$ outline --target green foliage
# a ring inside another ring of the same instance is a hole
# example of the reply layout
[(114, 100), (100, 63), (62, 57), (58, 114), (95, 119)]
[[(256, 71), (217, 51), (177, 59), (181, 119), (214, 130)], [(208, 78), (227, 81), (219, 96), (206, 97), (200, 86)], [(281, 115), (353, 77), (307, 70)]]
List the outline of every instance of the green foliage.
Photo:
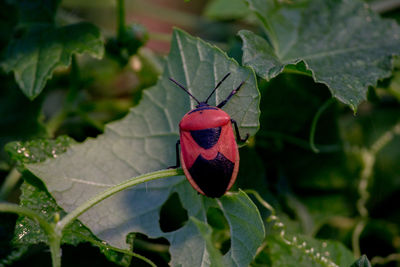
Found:
[[(95, 140), (90, 140), (80, 145), (73, 145), (69, 152), (42, 164), (28, 165), (28, 169), (45, 182), (48, 191), (56, 198), (58, 204), (67, 211), (71, 211), (88, 199), (112, 185), (141, 174), (174, 165), (174, 144), (179, 136), (177, 126), (182, 116), (196, 104), (179, 88), (169, 81), (167, 77), (173, 77), (187, 88), (199, 99), (205, 99), (215, 85), (227, 72), (231, 72), (231, 76), (210, 100), (210, 104), (214, 104), (227, 96), (242, 80), (246, 80), (246, 84), (224, 109), (237, 120), (242, 135), (248, 133), (253, 135), (258, 127), (258, 103), (259, 95), (256, 89), (254, 75), (251, 70), (241, 67), (216, 48), (179, 30), (175, 30), (173, 44), (163, 75), (156, 86), (145, 91), (140, 103), (125, 119), (108, 125), (104, 135)], [(153, 237), (165, 236), (171, 243), (172, 261), (189, 267), (194, 261), (200, 263), (209, 260), (202, 256), (204, 252), (204, 241), (196, 237), (197, 230), (189, 223), (174, 233), (163, 233), (158, 223), (159, 211), (168, 196), (175, 191), (179, 194), (184, 208), (188, 210), (189, 215), (203, 220), (211, 201), (197, 195), (181, 176), (165, 181), (158, 181), (123, 192), (110, 199), (104, 201), (81, 216), (80, 219), (96, 236), (114, 246), (121, 248), (127, 248), (126, 237), (129, 233), (139, 231)], [(263, 237), (263, 226), (259, 221), (257, 208), (249, 203), (249, 199), (239, 194), (232, 198), (227, 196), (221, 199), (221, 207), (231, 226), (231, 248), (232, 266), (242, 266), (251, 261)], [(233, 214), (239, 213), (254, 217), (253, 227), (246, 232), (242, 221), (234, 219)], [(249, 240), (245, 245), (248, 249), (240, 249), (243, 239)], [(182, 243), (182, 239), (194, 245), (188, 247)], [(117, 214), (105, 217), (100, 214), (112, 214)], [(127, 203), (136, 203), (129, 208)], [(202, 77), (211, 77), (207, 81)]]
[[(358, 105), (366, 99), (368, 86), (374, 86), (378, 80), (390, 76), (392, 67), (391, 55), (400, 53), (399, 48), (400, 41), (399, 26), (394, 21), (383, 20), (360, 1), (306, 1), (298, 4), (289, 2), (281, 3), (277, 1), (255, 0), (248, 0), (249, 7), (259, 17), (268, 39), (264, 38), (249, 31), (241, 31), (240, 35), (243, 40), (243, 63), (254, 68), (258, 75), (268, 80), (276, 76), (284, 70), (285, 66), (304, 62), (306, 66), (312, 73), (314, 80), (327, 85), (334, 97), (356, 110)], [(299, 68), (300, 73), (305, 71)]]
[(54, 70), (58, 67), (66, 67), (70, 64), (72, 54), (88, 52), (93, 56), (99, 58), (103, 56), (103, 43), (101, 35), (98, 28), (88, 23), (80, 23), (59, 27), (55, 26), (54, 21), (54, 17), (59, 1), (50, 0), (46, 1), (15, 1), (19, 14), (19, 27), (21, 28), (16, 29), (15, 37), (11, 40), (5, 53), (5, 59), (1, 65), (6, 72), (14, 72), (15, 79), (23, 93), (32, 100), (39, 95), (43, 89), (48, 79), (52, 77)]
[[(53, 197), (47, 191), (44, 185), (39, 180), (24, 169), (25, 164), (36, 163), (42, 162), (49, 158), (55, 158), (66, 151), (70, 145), (75, 143), (74, 140), (64, 136), (61, 136), (55, 140), (38, 140), (23, 142), (16, 142), (8, 143), (5, 149), (9, 154), (12, 159), (16, 161), (24, 175), (24, 182), (21, 186), (20, 206), (28, 208), (40, 214), (50, 223), (56, 222), (67, 213), (59, 207)], [(47, 235), (35, 220), (25, 216), (20, 216), (16, 223), (14, 235), (13, 245), (16, 249), (15, 252), (28, 250), (33, 245), (49, 242)], [(92, 239), (97, 240), (97, 238), (84, 226), (80, 222), (76, 220), (64, 230), (64, 234), (62, 238), (62, 244), (78, 245), (78, 244)], [(131, 257), (117, 253), (112, 250), (104, 250), (103, 252), (109, 260), (113, 261), (125, 266), (129, 265)]]
[[(269, 236), (268, 240), (268, 248), (267, 253), (272, 266), (276, 267), (279, 266), (294, 266), (305, 267), (310, 266), (314, 267), (325, 266), (349, 266), (354, 260), (352, 253), (339, 242), (329, 241), (323, 241), (300, 235), (296, 235), (294, 241), (288, 242), (282, 239), (278, 234)], [(333, 261), (336, 265), (332, 265)]]
[(70, 64), (72, 54), (88, 52), (97, 57), (101, 57), (103, 53), (103, 46), (100, 34), (97, 28), (90, 24), (86, 23), (81, 23), (57, 28), (50, 26), (35, 26), (28, 28), (24, 34), (19, 38), (13, 40), (8, 47), (6, 54), (6, 60), (2, 65), (6, 72), (14, 71), (15, 79), (25, 95), (32, 99), (38, 96), (43, 89), (47, 81), (52, 75), (54, 71), (57, 67), (66, 67)]
[[(393, 57), (399, 54), (400, 29), (396, 22), (382, 17), (398, 17), (399, 12), (387, 1), (372, 1), (370, 6), (359, 0), (257, 0), (179, 1), (185, 8), (172, 11), (176, 4), (168, 3), (168, 8), (152, 1), (139, 1), (133, 5), (123, 0), (107, 2), (65, 0), (9, 0), (0, 2), (0, 53), (1, 67), (0, 122), (0, 266), (50, 266), (50, 253), (52, 266), (143, 266), (301, 266), (345, 267), (378, 265), (387, 267), (399, 259), (400, 213), (397, 204), (400, 200), (400, 146), (399, 60)], [(179, 136), (179, 122), (184, 114), (196, 106), (196, 102), (168, 79), (172, 78), (185, 86), (199, 100), (205, 99), (220, 79), (228, 72), (232, 73), (208, 102), (217, 104), (244, 80), (244, 85), (224, 108), (238, 123), (241, 135), (250, 134), (250, 139), (240, 147), (240, 168), (237, 180), (230, 192), (218, 199), (208, 198), (198, 194), (184, 177), (182, 169), (165, 169), (175, 163), (175, 143)], [(176, 28), (171, 35), (154, 32), (155, 18), (173, 25), (177, 24), (219, 46), (217, 47)], [(167, 58), (156, 49), (170, 45), (171, 50)], [(206, 15), (212, 22), (186, 11), (191, 8)], [(134, 22), (138, 13), (144, 25)], [(102, 33), (107, 37), (103, 44)]]

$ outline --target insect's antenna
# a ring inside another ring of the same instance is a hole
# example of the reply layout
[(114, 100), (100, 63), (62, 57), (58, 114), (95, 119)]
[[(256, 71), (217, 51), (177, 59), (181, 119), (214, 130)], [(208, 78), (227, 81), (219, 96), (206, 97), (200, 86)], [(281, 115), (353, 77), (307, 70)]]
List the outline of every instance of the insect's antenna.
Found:
[(216, 86), (214, 89), (207, 98), (205, 102), (206, 104), (210, 98), (216, 90), (222, 83), (231, 73), (230, 72), (226, 74), (222, 79)]
[(200, 101), (197, 100), (186, 88), (176, 81), (174, 79), (170, 78), (168, 79), (170, 80), (180, 87), (182, 89), (189, 95), (199, 104), (200, 104)]

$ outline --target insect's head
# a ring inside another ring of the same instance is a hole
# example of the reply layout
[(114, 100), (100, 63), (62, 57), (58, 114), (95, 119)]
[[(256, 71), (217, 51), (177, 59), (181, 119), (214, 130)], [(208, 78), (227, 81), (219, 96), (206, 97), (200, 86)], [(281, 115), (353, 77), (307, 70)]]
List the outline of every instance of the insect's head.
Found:
[(216, 90), (222, 83), (230, 74), (231, 73), (227, 73), (222, 79), (222, 80), (218, 82), (218, 83), (211, 93), (210, 94), (206, 99), (205, 101), (200, 101), (195, 98), (185, 87), (176, 81), (172, 78), (168, 78), (182, 89), (198, 103), (198, 105), (196, 105), (196, 108), (204, 107), (205, 106), (209, 106), (208, 101), (213, 94)]

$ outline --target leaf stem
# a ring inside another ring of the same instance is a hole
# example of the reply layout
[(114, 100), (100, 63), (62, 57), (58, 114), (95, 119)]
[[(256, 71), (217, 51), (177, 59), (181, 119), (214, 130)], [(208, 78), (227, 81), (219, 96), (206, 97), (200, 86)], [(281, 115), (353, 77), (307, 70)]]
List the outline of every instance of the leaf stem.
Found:
[(53, 225), (52, 225), (45, 220), (40, 214), (32, 210), (12, 203), (0, 202), (0, 212), (15, 213), (26, 216), (32, 219), (38, 223), (42, 227), (45, 232), (49, 234), (49, 233), (53, 232)]
[(397, 261), (400, 262), (400, 253), (394, 253), (384, 257), (376, 256), (371, 259), (371, 264), (374, 265), (378, 265), (376, 264), (383, 265), (384, 265), (388, 263), (393, 261)]
[(59, 111), (47, 121), (45, 128), (49, 137), (52, 138), (54, 137), (56, 132), (67, 116), (68, 112), (66, 111), (64, 107), (61, 107), (63, 108)]
[(352, 235), (352, 245), (354, 254), (356, 258), (360, 258), (361, 254), (359, 241), (362, 233), (367, 222), (369, 213), (366, 207), (367, 202), (369, 199), (370, 195), (368, 191), (368, 187), (373, 177), (373, 170), (376, 160), (376, 156), (382, 148), (386, 146), (390, 141), (392, 141), (395, 135), (400, 135), (400, 120), (389, 130), (383, 134), (373, 143), (369, 149), (366, 148), (359, 150), (360, 155), (362, 160), (363, 166), (360, 176), (360, 180), (358, 186), (358, 191), (360, 196), (358, 200), (356, 205), (358, 211), (360, 215), (360, 219), (355, 228)]
[(370, 5), (371, 9), (376, 12), (381, 14), (387, 12), (394, 10), (400, 7), (400, 1), (398, 0), (376, 0), (370, 3)]
[(310, 131), (310, 135), (309, 140), (311, 150), (315, 153), (319, 153), (320, 151), (315, 145), (314, 139), (315, 137), (316, 127), (319, 119), (321, 115), (335, 100), (334, 98), (330, 98), (319, 108), (313, 119)]
[(55, 225), (48, 222), (38, 213), (30, 209), (20, 206), (16, 204), (8, 203), (0, 203), (0, 212), (6, 212), (15, 213), (26, 216), (32, 219), (39, 224), (46, 234), (48, 238), (52, 260), (53, 267), (61, 267), (61, 250), (60, 246), (61, 242), (61, 236), (62, 238), (61, 232), (57, 231)]
[(21, 176), (20, 172), (15, 168), (13, 168), (6, 177), (4, 182), (0, 190), (0, 200), (3, 199), (3, 200), (7, 199), (7, 198), (11, 192), (16, 186), (20, 180)]
[(125, 7), (124, 0), (117, 0), (117, 35), (119, 40), (124, 37), (126, 28), (125, 23)]
[(309, 77), (313, 77), (311, 73), (299, 70), (298, 70), (291, 68), (284, 68), (283, 73), (290, 74), (294, 74), (303, 75)]
[(53, 231), (54, 232), (48, 235), (49, 240), (49, 244), (52, 260), (52, 267), (61, 267), (61, 240), (62, 236), (61, 233), (56, 233)]
[(126, 250), (111, 246), (107, 244), (105, 244), (95, 239), (88, 236), (83, 235), (77, 232), (74, 232), (74, 234), (100, 248), (107, 249), (122, 253), (138, 258), (147, 263), (153, 267), (157, 267), (151, 260), (141, 255), (128, 250)]
[[(255, 195), (254, 196), (265, 208), (271, 212), (271, 214), (268, 218), (267, 222), (271, 223), (274, 229), (278, 231), (281, 239), (286, 245), (299, 250), (306, 256), (311, 258), (313, 261), (318, 263), (326, 267), (340, 267), (335, 263), (327, 256), (323, 256), (324, 254), (319, 252), (316, 248), (311, 247), (304, 241), (298, 240), (297, 236), (293, 236), (292, 240), (289, 240), (286, 236), (285, 225), (276, 214), (275, 209), (266, 201), (261, 197), (257, 191), (250, 189), (246, 189), (244, 192)], [(260, 251), (258, 249), (258, 254)]]
[(183, 175), (183, 170), (180, 168), (176, 169), (170, 169), (152, 172), (132, 178), (126, 181), (111, 187), (101, 193), (97, 194), (92, 198), (88, 200), (71, 212), (67, 214), (64, 218), (57, 223), (57, 228), (62, 231), (65, 227), (71, 223), (86, 211), (98, 203), (107, 198), (125, 189), (138, 184), (149, 181), (157, 179), (175, 176)]
[(248, 194), (252, 194), (257, 200), (263, 206), (272, 213), (270, 214), (274, 216), (276, 215), (276, 212), (274, 208), (268, 202), (264, 200), (256, 190), (251, 189), (247, 189), (243, 191), (247, 193)]

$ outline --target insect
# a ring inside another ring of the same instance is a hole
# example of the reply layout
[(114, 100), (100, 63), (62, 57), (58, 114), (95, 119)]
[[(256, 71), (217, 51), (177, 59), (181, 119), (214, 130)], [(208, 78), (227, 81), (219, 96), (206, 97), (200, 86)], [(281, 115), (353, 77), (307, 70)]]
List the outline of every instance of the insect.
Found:
[[(238, 173), (239, 163), (239, 153), (233, 130), (232, 124), (235, 130), (237, 139), (244, 143), (248, 139), (249, 135), (248, 133), (244, 139), (241, 139), (237, 123), (226, 112), (221, 109), (240, 89), (244, 83), (244, 81), (240, 83), (238, 87), (229, 94), (226, 99), (216, 106), (210, 106), (207, 102), (213, 94), (222, 83), (231, 73), (227, 73), (218, 83), (205, 101), (200, 102), (183, 86), (172, 78), (168, 78), (181, 88), (198, 103), (196, 108), (186, 113), (180, 122), (179, 126), (180, 132), (180, 138), (176, 144), (176, 167), (179, 167), (181, 163), (186, 177), (194, 189), (206, 196), (215, 198), (223, 195), (231, 188), (235, 181)], [(179, 154), (179, 146), (181, 146), (181, 150)]]

